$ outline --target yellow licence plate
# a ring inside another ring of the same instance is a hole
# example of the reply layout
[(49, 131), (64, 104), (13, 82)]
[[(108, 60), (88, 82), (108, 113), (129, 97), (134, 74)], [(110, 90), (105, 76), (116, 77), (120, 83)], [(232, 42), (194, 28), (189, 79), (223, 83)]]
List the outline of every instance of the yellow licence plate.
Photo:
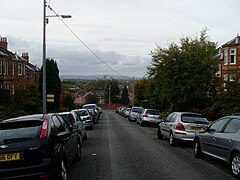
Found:
[(156, 121), (151, 120), (148, 122), (152, 123), (156, 123)]
[(191, 127), (191, 130), (194, 130), (199, 131), (204, 129), (201, 127)]
[(0, 154), (0, 162), (9, 161), (16, 160), (20, 160), (20, 153), (9, 153), (7, 154)]

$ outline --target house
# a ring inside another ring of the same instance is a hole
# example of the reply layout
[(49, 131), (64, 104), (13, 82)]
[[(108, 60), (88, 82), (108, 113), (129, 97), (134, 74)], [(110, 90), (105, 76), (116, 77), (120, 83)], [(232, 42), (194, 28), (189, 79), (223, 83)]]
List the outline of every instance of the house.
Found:
[(240, 37), (238, 34), (236, 37), (224, 44), (218, 49), (218, 55), (220, 59), (219, 70), (217, 73), (217, 77), (221, 78), (220, 85), (223, 89), (224, 88), (226, 84), (226, 82), (231, 81), (235, 81), (240, 82), (240, 76), (237, 75), (240, 73)]
[(8, 89), (13, 95), (16, 89), (25, 89), (30, 86), (33, 85), (38, 85), (39, 81), (40, 71), (40, 69), (30, 63), (29, 62), (29, 58), (28, 53), (22, 53), (22, 57), (8, 50), (8, 45), (7, 38), (5, 37), (1, 37), (0, 35), (0, 88)]

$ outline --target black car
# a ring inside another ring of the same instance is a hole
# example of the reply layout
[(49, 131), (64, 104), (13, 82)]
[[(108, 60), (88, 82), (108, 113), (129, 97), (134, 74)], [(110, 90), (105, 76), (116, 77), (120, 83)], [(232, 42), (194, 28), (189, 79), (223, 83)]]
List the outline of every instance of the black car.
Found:
[(75, 159), (79, 160), (81, 157), (81, 145), (79, 135), (74, 129), (78, 127), (71, 126), (59, 116), (55, 114), (47, 114), (43, 115), (32, 115), (19, 117), (17, 118), (4, 120), (0, 121), (0, 179), (60, 179), (58, 180), (67, 179), (67, 168), (71, 163)]

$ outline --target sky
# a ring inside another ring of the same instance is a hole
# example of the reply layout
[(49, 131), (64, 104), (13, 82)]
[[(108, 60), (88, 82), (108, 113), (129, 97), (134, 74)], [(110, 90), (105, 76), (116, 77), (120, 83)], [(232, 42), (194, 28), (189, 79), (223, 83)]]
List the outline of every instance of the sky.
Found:
[[(204, 28), (208, 29), (207, 33), (213, 42), (217, 42), (219, 46), (227, 42), (237, 36), (240, 31), (240, 25), (239, 21), (240, 15), (240, 0), (234, 0), (141, 0), (45, 0), (58, 15), (72, 15), (71, 19), (62, 19), (62, 21), (56, 17), (49, 17), (49, 22), (46, 26), (46, 43), (47, 49), (46, 56), (56, 60), (61, 75), (123, 75), (133, 77), (143, 77), (147, 75), (147, 66), (151, 64), (151, 59), (150, 52), (155, 50), (156, 46), (161, 46), (166, 47), (173, 42), (178, 43), (180, 38), (189, 36), (192, 37), (198, 36)], [(8, 37), (8, 50), (21, 54), (28, 51), (31, 63), (41, 68), (43, 55), (42, 47), (43, 41), (43, 0), (8, 0), (0, 2), (0, 37)], [(48, 17), (54, 14), (48, 7), (46, 13)], [(90, 52), (88, 48), (90, 48), (101, 60), (97, 58)], [(85, 48), (82, 42), (89, 47)], [(108, 66), (101, 62), (104, 61)]]

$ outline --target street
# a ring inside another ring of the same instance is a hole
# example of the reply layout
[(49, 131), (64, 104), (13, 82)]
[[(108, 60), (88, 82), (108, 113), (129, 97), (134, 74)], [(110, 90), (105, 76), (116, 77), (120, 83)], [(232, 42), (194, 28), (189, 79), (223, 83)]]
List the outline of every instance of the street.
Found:
[(93, 130), (88, 130), (88, 140), (84, 141), (82, 149), (82, 158), (79, 162), (75, 162), (69, 167), (68, 171), (70, 180), (114, 179), (118, 180), (127, 179), (144, 179), (151, 179), (170, 180), (168, 179), (201, 180), (209, 179), (213, 180), (226, 179), (226, 180), (235, 179), (232, 175), (229, 167), (221, 162), (208, 157), (201, 159), (196, 159), (193, 154), (191, 143), (183, 143), (176, 147), (171, 147), (167, 139), (161, 140), (157, 139), (157, 128), (149, 127), (141, 127), (134, 122), (130, 122), (126, 119), (113, 111), (104, 111), (100, 118), (99, 123), (95, 125)]

